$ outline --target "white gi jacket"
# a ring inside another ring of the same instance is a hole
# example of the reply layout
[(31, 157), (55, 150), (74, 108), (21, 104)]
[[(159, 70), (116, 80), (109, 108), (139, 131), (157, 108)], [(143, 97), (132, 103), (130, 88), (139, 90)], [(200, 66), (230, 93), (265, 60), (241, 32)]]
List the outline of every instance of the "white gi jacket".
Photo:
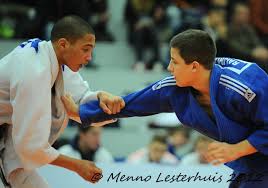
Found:
[[(67, 115), (59, 130), (57, 131), (52, 131), (51, 116), (51, 89), (54, 84), (56, 78), (59, 70), (59, 65), (51, 42), (43, 41), (36, 41), (26, 43), (16, 48), (2, 59), (0, 61), (0, 126), (5, 123), (10, 125), (8, 131), (5, 143), (5, 149), (2, 155), (6, 177), (14, 170), (18, 168), (22, 168), (30, 170), (34, 169), (51, 162), (58, 157), (59, 152), (51, 146), (56, 139), (64, 129), (68, 121)], [(86, 82), (84, 82), (79, 73), (74, 73), (65, 65), (63, 73), (63, 77), (66, 91), (72, 94), (76, 102), (80, 103), (92, 99), (96, 99), (96, 92), (91, 92)]]

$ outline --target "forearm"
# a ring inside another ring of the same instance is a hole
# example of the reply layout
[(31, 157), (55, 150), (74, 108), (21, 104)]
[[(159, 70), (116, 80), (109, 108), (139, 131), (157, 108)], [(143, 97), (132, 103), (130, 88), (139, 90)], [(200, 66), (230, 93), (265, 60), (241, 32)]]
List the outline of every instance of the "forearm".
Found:
[[(88, 181), (95, 183), (101, 178), (102, 170), (95, 166), (96, 165), (92, 162), (87, 160), (82, 160), (76, 159), (63, 155), (58, 155), (60, 156), (53, 161), (49, 164), (57, 166), (62, 167), (75, 172), (83, 178)], [(98, 177), (95, 176), (98, 175)]]
[(72, 158), (65, 155), (60, 154), (55, 160), (50, 163), (52, 165), (53, 165), (65, 168), (75, 172), (77, 171), (78, 161), (77, 159)]

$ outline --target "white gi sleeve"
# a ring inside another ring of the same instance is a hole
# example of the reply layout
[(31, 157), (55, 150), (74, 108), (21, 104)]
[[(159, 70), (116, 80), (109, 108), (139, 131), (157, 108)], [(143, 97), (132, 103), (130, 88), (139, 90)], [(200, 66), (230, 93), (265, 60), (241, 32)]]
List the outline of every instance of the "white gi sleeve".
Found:
[(97, 95), (98, 91), (93, 92), (89, 87), (88, 83), (85, 81), (83, 79), (79, 73), (71, 71), (66, 65), (63, 72), (64, 82), (65, 91), (71, 94), (77, 104), (82, 104), (88, 101), (95, 100), (97, 100)]

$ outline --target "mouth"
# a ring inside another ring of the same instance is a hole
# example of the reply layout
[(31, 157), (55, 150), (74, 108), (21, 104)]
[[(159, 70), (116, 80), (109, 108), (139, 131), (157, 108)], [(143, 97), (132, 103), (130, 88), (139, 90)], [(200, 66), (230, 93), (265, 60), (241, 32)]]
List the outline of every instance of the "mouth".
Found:
[(86, 66), (87, 63), (82, 63), (81, 65), (80, 63), (80, 68), (81, 68), (85, 66)]

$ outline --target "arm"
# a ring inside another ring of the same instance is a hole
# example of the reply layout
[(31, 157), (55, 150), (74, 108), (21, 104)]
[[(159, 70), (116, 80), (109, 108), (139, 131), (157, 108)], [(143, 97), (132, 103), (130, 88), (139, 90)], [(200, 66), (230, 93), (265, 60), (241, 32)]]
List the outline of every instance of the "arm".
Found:
[(165, 87), (161, 87), (158, 89), (153, 89), (154, 85), (151, 85), (140, 91), (132, 93), (124, 97), (123, 97), (126, 106), (121, 111), (121, 112), (114, 115), (109, 115), (104, 113), (99, 107), (97, 101), (84, 104), (79, 107), (79, 113), (81, 120), (83, 124), (89, 124), (93, 122), (98, 122), (110, 119), (126, 117), (141, 116), (147, 116), (163, 112), (169, 112), (173, 111), (169, 101), (169, 97), (171, 92), (174, 87), (175, 83), (170, 83), (172, 84)]
[(90, 90), (88, 83), (85, 81), (83, 79), (79, 73), (71, 71), (67, 66), (64, 66), (63, 76), (64, 80), (64, 84), (65, 90), (66, 92), (71, 94), (76, 104), (82, 104), (88, 101), (93, 100), (97, 100), (97, 97), (98, 91), (94, 92)]
[[(87, 82), (82, 79), (81, 75), (77, 72), (72, 72), (67, 66), (63, 67), (65, 68), (63, 72), (65, 89), (66, 92), (71, 94), (76, 104), (83, 104), (89, 101), (95, 100), (99, 100), (99, 104), (100, 106), (104, 111), (105, 112), (109, 114), (114, 114), (120, 111), (124, 106), (124, 102), (121, 97), (115, 96), (107, 92), (103, 91), (97, 91), (93, 92), (89, 87)], [(74, 117), (70, 116), (71, 120), (72, 119)], [(75, 117), (74, 120), (78, 121)]]
[(252, 154), (258, 152), (268, 155), (268, 140), (267, 142), (268, 134), (268, 120), (267, 116), (268, 112), (267, 92), (268, 88), (268, 77), (263, 71), (259, 71), (259, 69), (254, 69), (255, 72), (251, 74), (252, 78), (248, 80), (248, 83), (252, 82), (252, 90), (257, 94), (251, 102), (240, 101), (238, 104), (237, 109), (244, 115), (246, 119), (252, 123), (252, 131), (250, 135), (244, 140), (238, 143), (234, 144), (230, 144), (217, 142), (218, 143), (212, 143), (209, 147), (208, 155), (208, 159), (211, 163), (215, 159), (217, 164), (228, 162), (244, 156)]
[(208, 152), (206, 153), (206, 157), (207, 161), (213, 164), (213, 165), (217, 165), (235, 160), (241, 157), (252, 154), (258, 151), (248, 142), (248, 140), (244, 140), (236, 144), (231, 144), (218, 142), (214, 142), (208, 145)]
[(60, 154), (55, 160), (50, 163), (50, 164), (68, 169), (77, 173), (86, 180), (92, 182), (92, 183), (96, 183), (101, 177), (102, 171), (98, 167), (97, 168), (93, 162), (86, 160), (82, 160), (76, 159), (63, 155)]

